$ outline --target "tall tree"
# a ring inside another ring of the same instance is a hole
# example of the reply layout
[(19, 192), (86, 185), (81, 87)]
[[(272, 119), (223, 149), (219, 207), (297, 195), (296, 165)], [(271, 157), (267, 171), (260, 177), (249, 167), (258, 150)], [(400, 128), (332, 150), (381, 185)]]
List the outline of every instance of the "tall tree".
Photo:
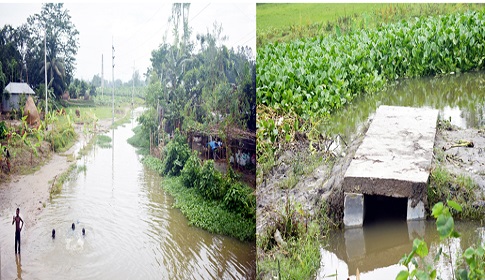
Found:
[[(75, 56), (77, 53), (79, 43), (78, 38), (79, 33), (74, 25), (71, 21), (71, 17), (68, 10), (63, 8), (63, 3), (49, 3), (43, 5), (40, 13), (29, 17), (27, 20), (32, 35), (29, 44), (29, 48), (31, 52), (30, 59), (37, 64), (43, 60), (44, 50), (44, 33), (46, 37), (47, 57), (48, 84), (54, 88), (55, 95), (60, 97), (73, 77), (75, 66)], [(43, 66), (37, 71), (37, 75), (43, 75), (44, 70)]]
[[(8, 84), (8, 82), (18, 82), (22, 80), (21, 75), (21, 55), (17, 48), (16, 35), (16, 31), (13, 27), (9, 25), (5, 25), (0, 31), (0, 61), (2, 61), (2, 71), (5, 76), (5, 84)], [(1, 88), (1, 89), (3, 93), (3, 88)]]

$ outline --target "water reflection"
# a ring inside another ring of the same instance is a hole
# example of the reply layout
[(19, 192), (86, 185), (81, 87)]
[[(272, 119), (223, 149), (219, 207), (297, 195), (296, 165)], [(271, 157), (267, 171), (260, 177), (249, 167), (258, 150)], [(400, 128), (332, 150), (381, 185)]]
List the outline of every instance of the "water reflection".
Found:
[(381, 105), (386, 105), (420, 107), (427, 107), (438, 109), (442, 118), (447, 119), (451, 118), (451, 123), (463, 128), (485, 126), (485, 72), (474, 72), (435, 78), (421, 78), (398, 81), (390, 85), (384, 90), (378, 93), (357, 98), (353, 103), (332, 117), (322, 130), (332, 135), (339, 133), (345, 135), (347, 139), (355, 132), (358, 127), (368, 119), (371, 115), (375, 113), (377, 107)]
[[(434, 221), (419, 221), (405, 222), (393, 221), (395, 222), (378, 223), (363, 227), (336, 231), (331, 233), (328, 246), (321, 249), (321, 269), (318, 277), (322, 279), (326, 276), (337, 273), (337, 279), (355, 278), (357, 268), (360, 273), (360, 279), (394, 279), (398, 272), (404, 268), (398, 264), (400, 259), (411, 251), (414, 238), (424, 238), (429, 247), (430, 253), (426, 259), (427, 263), (432, 263), (435, 255), (442, 246), (445, 253), (451, 256), (454, 264), (459, 255), (467, 248), (475, 244), (481, 244), (484, 240), (485, 229), (476, 223), (468, 222), (456, 222), (456, 228), (462, 234), (460, 238), (454, 238), (448, 243), (439, 239)], [(448, 259), (441, 257), (436, 266), (442, 279), (449, 279), (452, 274)]]

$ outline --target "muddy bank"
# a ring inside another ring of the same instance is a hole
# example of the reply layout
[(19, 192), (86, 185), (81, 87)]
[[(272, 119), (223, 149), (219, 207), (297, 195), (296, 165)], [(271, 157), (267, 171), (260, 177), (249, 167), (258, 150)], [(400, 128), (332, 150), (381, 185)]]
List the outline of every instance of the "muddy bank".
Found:
[[(69, 150), (63, 153), (58, 153), (46, 152), (39, 155), (44, 158), (38, 160), (45, 163), (39, 169), (33, 173), (27, 175), (11, 174), (9, 179), (0, 182), (0, 200), (2, 204), (1, 210), (10, 213), (14, 215), (16, 207), (20, 207), (20, 216), (24, 219), (26, 228), (36, 223), (38, 215), (49, 201), (50, 195), (50, 189), (55, 178), (68, 170), (70, 165), (69, 156), (75, 154), (82, 146), (86, 145), (95, 134), (108, 129), (111, 124), (111, 120), (102, 120), (97, 123), (96, 131), (92, 131), (86, 135), (82, 124), (75, 124), (74, 127), (78, 137), (77, 143), (72, 146)], [(47, 147), (45, 150), (50, 151)]]
[[(471, 177), (478, 186), (481, 192), (485, 192), (485, 129), (474, 129), (470, 128), (466, 129), (461, 129), (454, 127), (451, 130), (443, 129), (438, 132), (435, 142), (435, 149), (440, 149), (444, 154), (443, 159), (441, 163), (447, 170), (456, 175), (464, 174)], [(473, 147), (459, 146), (455, 145), (461, 141), (459, 140), (473, 143)], [(435, 154), (435, 156), (441, 156)]]
[[(361, 144), (371, 119), (357, 131), (350, 143), (341, 143), (342, 150), (335, 154), (333, 160), (325, 162), (319, 166), (309, 175), (298, 178), (298, 182), (293, 188), (285, 189), (281, 187), (281, 182), (291, 176), (292, 167), (298, 159), (297, 153), (293, 150), (287, 150), (276, 160), (276, 164), (269, 176), (263, 179), (261, 184), (257, 186), (257, 235), (267, 234), (266, 229), (273, 228), (275, 221), (275, 216), (282, 212), (288, 198), (293, 203), (301, 204), (301, 208), (311, 215), (318, 214), (326, 203), (326, 212), (334, 223), (342, 223), (344, 198), (342, 187), (343, 177), (357, 149)], [(462, 174), (470, 176), (478, 186), (478, 190), (483, 194), (485, 190), (485, 131), (473, 128), (463, 129), (454, 127), (450, 130), (442, 129), (437, 130), (434, 146), (435, 148), (433, 164), (434, 169), (436, 157), (440, 156), (446, 159), (443, 163), (445, 168), (455, 175)], [(442, 147), (451, 145), (461, 139), (465, 139), (474, 143), (474, 147), (456, 147), (443, 151)], [(305, 142), (301, 147), (308, 147)], [(476, 203), (485, 205), (483, 201)], [(265, 255), (259, 252), (258, 256)]]
[[(270, 175), (263, 179), (261, 184), (257, 186), (257, 224), (256, 235), (263, 234), (266, 228), (273, 226), (275, 213), (281, 213), (283, 207), (289, 198), (291, 203), (300, 204), (303, 210), (311, 215), (315, 215), (319, 211), (321, 211), (325, 201), (330, 208), (335, 210), (329, 211), (338, 219), (339, 215), (343, 215), (343, 193), (336, 191), (341, 186), (344, 174), (362, 140), (368, 127), (363, 125), (350, 143), (340, 142), (339, 146), (335, 148), (334, 152), (322, 154), (324, 158), (322, 164), (316, 167), (310, 175), (304, 176), (297, 178), (298, 181), (293, 188), (287, 189), (281, 187), (281, 181), (286, 180), (290, 177), (293, 170), (294, 163), (309, 153), (308, 148), (308, 143), (304, 140), (297, 144), (298, 148), (286, 150), (276, 161), (275, 167), (271, 171)], [(339, 208), (340, 201), (342, 206)]]

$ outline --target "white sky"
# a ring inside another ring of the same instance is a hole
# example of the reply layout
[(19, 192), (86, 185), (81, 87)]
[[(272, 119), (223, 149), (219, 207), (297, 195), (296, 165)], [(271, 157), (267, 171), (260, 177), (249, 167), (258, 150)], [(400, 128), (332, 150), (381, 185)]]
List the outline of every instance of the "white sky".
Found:
[[(172, 3), (158, 1), (158, 3), (108, 3), (104, 2), (92, 3), (64, 3), (64, 8), (69, 10), (71, 21), (79, 32), (79, 47), (76, 59), (76, 69), (74, 77), (90, 81), (96, 73), (101, 75), (101, 56), (104, 55), (104, 78), (110, 81), (112, 76), (111, 67), (111, 47), (113, 39), (115, 51), (115, 67), (114, 72), (115, 80), (120, 79), (125, 82), (131, 79), (134, 67), (139, 71), (141, 78), (151, 64), (150, 59), (152, 50), (157, 49), (161, 43), (168, 26), (168, 19), (171, 15)], [(192, 29), (193, 42), (197, 33), (206, 33), (209, 28), (211, 32), (215, 21), (223, 26), (223, 34), (229, 37), (225, 43), (227, 47), (248, 46), (252, 48), (254, 56), (256, 52), (256, 4), (247, 2), (239, 3), (228, 2), (210, 3), (197, 1), (191, 4), (189, 12), (189, 25)], [(0, 28), (7, 24), (17, 27), (26, 22), (28, 17), (41, 11), (42, 3), (0, 3)], [(171, 36), (171, 27), (166, 35)], [(166, 40), (171, 43), (170, 37)]]

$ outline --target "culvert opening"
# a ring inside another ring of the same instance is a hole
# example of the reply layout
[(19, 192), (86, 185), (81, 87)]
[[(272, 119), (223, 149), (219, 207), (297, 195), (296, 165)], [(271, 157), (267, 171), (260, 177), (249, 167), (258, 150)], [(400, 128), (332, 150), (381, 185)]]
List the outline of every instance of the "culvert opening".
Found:
[(375, 195), (364, 195), (364, 224), (367, 224), (385, 221), (396, 220), (400, 220), (405, 221), (407, 216), (407, 204), (408, 198), (398, 198), (385, 196)]

